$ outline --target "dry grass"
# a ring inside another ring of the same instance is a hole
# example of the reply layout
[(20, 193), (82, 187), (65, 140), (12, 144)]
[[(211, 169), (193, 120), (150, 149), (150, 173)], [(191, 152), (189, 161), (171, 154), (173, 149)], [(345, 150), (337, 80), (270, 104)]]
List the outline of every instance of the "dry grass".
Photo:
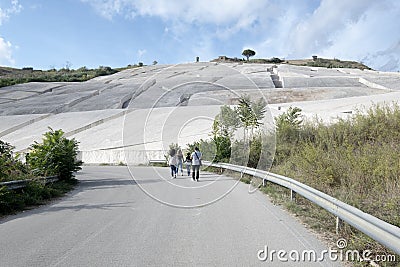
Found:
[[(317, 122), (302, 125), (297, 128), (278, 128), (277, 142), (277, 154), (281, 158), (273, 167), (272, 171), (293, 178), (311, 186), (359, 209), (394, 225), (400, 226), (400, 110), (398, 105), (390, 106), (377, 106), (363, 113), (359, 112), (352, 119), (327, 126)], [(299, 198), (295, 204), (288, 202), (282, 197), (277, 198), (275, 191), (267, 190), (269, 194), (300, 216), (314, 229), (327, 233), (336, 238), (332, 215), (319, 209), (305, 199)], [(392, 252), (346, 224), (339, 236), (348, 239), (351, 249), (357, 249), (361, 251), (369, 249), (378, 254), (394, 254)], [(396, 262), (381, 266), (397, 266), (400, 262), (398, 257)]]

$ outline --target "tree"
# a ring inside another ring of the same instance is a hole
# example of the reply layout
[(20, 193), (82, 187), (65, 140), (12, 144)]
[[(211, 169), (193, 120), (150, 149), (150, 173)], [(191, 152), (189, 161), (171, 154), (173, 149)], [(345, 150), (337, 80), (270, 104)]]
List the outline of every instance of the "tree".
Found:
[(262, 124), (262, 119), (264, 118), (266, 103), (262, 98), (255, 102), (251, 102), (249, 95), (245, 95), (240, 97), (238, 106), (235, 110), (238, 116), (242, 126), (244, 127), (244, 138), (246, 139), (249, 127), (251, 130), (251, 134), (253, 135), (255, 129), (259, 128)]
[(229, 137), (233, 137), (232, 136), (234, 132), (239, 126), (240, 121), (239, 120), (238, 116), (235, 110), (231, 109), (229, 106), (225, 105), (220, 107), (220, 113), (215, 117), (213, 127), (213, 132), (214, 136), (217, 135)]
[(245, 49), (244, 51), (243, 49), (242, 55), (246, 57), (247, 59), (247, 61), (249, 61), (249, 57), (251, 57), (255, 55), (256, 53), (256, 52), (250, 49)]
[(254, 115), (251, 108), (251, 104), (250, 97), (248, 96), (241, 96), (239, 100), (239, 103), (237, 108), (235, 108), (236, 113), (237, 113), (242, 126), (244, 127), (244, 139), (246, 140), (248, 129), (252, 124), (253, 119), (254, 121)]
[(290, 107), (286, 112), (281, 114), (275, 118), (277, 131), (277, 139), (283, 143), (294, 142), (298, 139), (298, 133), (300, 129), (300, 126), (303, 122), (302, 118), (301, 109), (297, 107)]

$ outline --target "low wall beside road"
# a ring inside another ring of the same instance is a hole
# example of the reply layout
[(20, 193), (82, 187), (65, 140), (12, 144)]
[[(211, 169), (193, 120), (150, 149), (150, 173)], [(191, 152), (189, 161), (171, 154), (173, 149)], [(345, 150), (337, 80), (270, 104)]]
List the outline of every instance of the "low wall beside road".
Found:
[(168, 152), (161, 150), (146, 150), (112, 149), (110, 150), (103, 150), (83, 151), (79, 151), (77, 157), (78, 160), (82, 160), (86, 164), (99, 164), (103, 163), (110, 164), (117, 164), (142, 165), (142, 164), (147, 165), (150, 159), (162, 160), (166, 158), (164, 156)]

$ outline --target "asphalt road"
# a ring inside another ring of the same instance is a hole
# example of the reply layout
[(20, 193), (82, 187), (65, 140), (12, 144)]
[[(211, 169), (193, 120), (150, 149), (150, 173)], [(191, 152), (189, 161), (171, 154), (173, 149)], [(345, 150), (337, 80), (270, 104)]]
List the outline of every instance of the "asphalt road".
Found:
[[(247, 185), (239, 183), (229, 177), (203, 172), (199, 182), (194, 182), (185, 175), (171, 181), (168, 168), (137, 167), (131, 168), (132, 178), (127, 167), (87, 166), (76, 176), (81, 181), (79, 186), (65, 197), (51, 204), (0, 220), (0, 266), (341, 266), (340, 262), (330, 262), (327, 253), (323, 262), (301, 261), (301, 255), (306, 251), (315, 251), (317, 257), (327, 248), (299, 223), (279, 207), (271, 204), (267, 197), (258, 191), (249, 195)], [(268, 248), (268, 257), (265, 262), (258, 259), (265, 257), (264, 248)], [(282, 261), (274, 251), (283, 250), (288, 254), (280, 254)], [(300, 255), (296, 263), (297, 253)]]

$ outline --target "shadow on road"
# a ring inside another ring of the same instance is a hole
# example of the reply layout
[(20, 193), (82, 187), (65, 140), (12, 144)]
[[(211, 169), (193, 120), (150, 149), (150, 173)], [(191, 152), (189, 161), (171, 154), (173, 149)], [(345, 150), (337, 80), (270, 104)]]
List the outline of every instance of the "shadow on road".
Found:
[[(129, 208), (133, 206), (133, 203), (117, 197), (109, 199), (111, 195), (118, 196), (118, 190), (124, 190), (123, 194), (128, 190), (138, 188), (138, 185), (153, 184), (158, 187), (157, 182), (161, 185), (170, 181), (174, 181), (177, 185), (186, 184), (187, 182), (194, 183), (191, 176), (183, 175), (171, 180), (169, 170), (169, 168), (158, 168), (159, 172), (153, 173), (146, 173), (138, 179), (134, 179), (127, 173), (115, 173), (114, 170), (109, 172), (110, 168), (100, 168), (98, 172), (94, 172), (82, 171), (77, 173), (76, 177), (79, 181), (75, 189), (68, 193), (63, 197), (46, 202), (42, 205), (37, 207), (33, 207), (20, 213), (0, 218), (0, 224), (13, 220), (27, 217), (33, 215), (40, 215), (52, 212), (68, 211), (101, 210), (107, 211), (117, 208)], [(199, 182), (208, 183), (232, 181), (236, 179), (208, 172), (201, 172)], [(85, 203), (97, 190), (101, 190), (101, 198), (94, 199), (94, 203)], [(135, 194), (140, 191), (131, 191)]]
[(102, 210), (109, 210), (117, 208), (128, 208), (133, 206), (131, 205), (135, 203), (133, 202), (120, 202), (116, 203), (106, 203), (92, 204), (72, 205), (63, 205), (51, 206), (42, 211), (43, 213), (48, 212), (52, 212), (66, 210), (71, 210), (75, 211), (99, 209)]

